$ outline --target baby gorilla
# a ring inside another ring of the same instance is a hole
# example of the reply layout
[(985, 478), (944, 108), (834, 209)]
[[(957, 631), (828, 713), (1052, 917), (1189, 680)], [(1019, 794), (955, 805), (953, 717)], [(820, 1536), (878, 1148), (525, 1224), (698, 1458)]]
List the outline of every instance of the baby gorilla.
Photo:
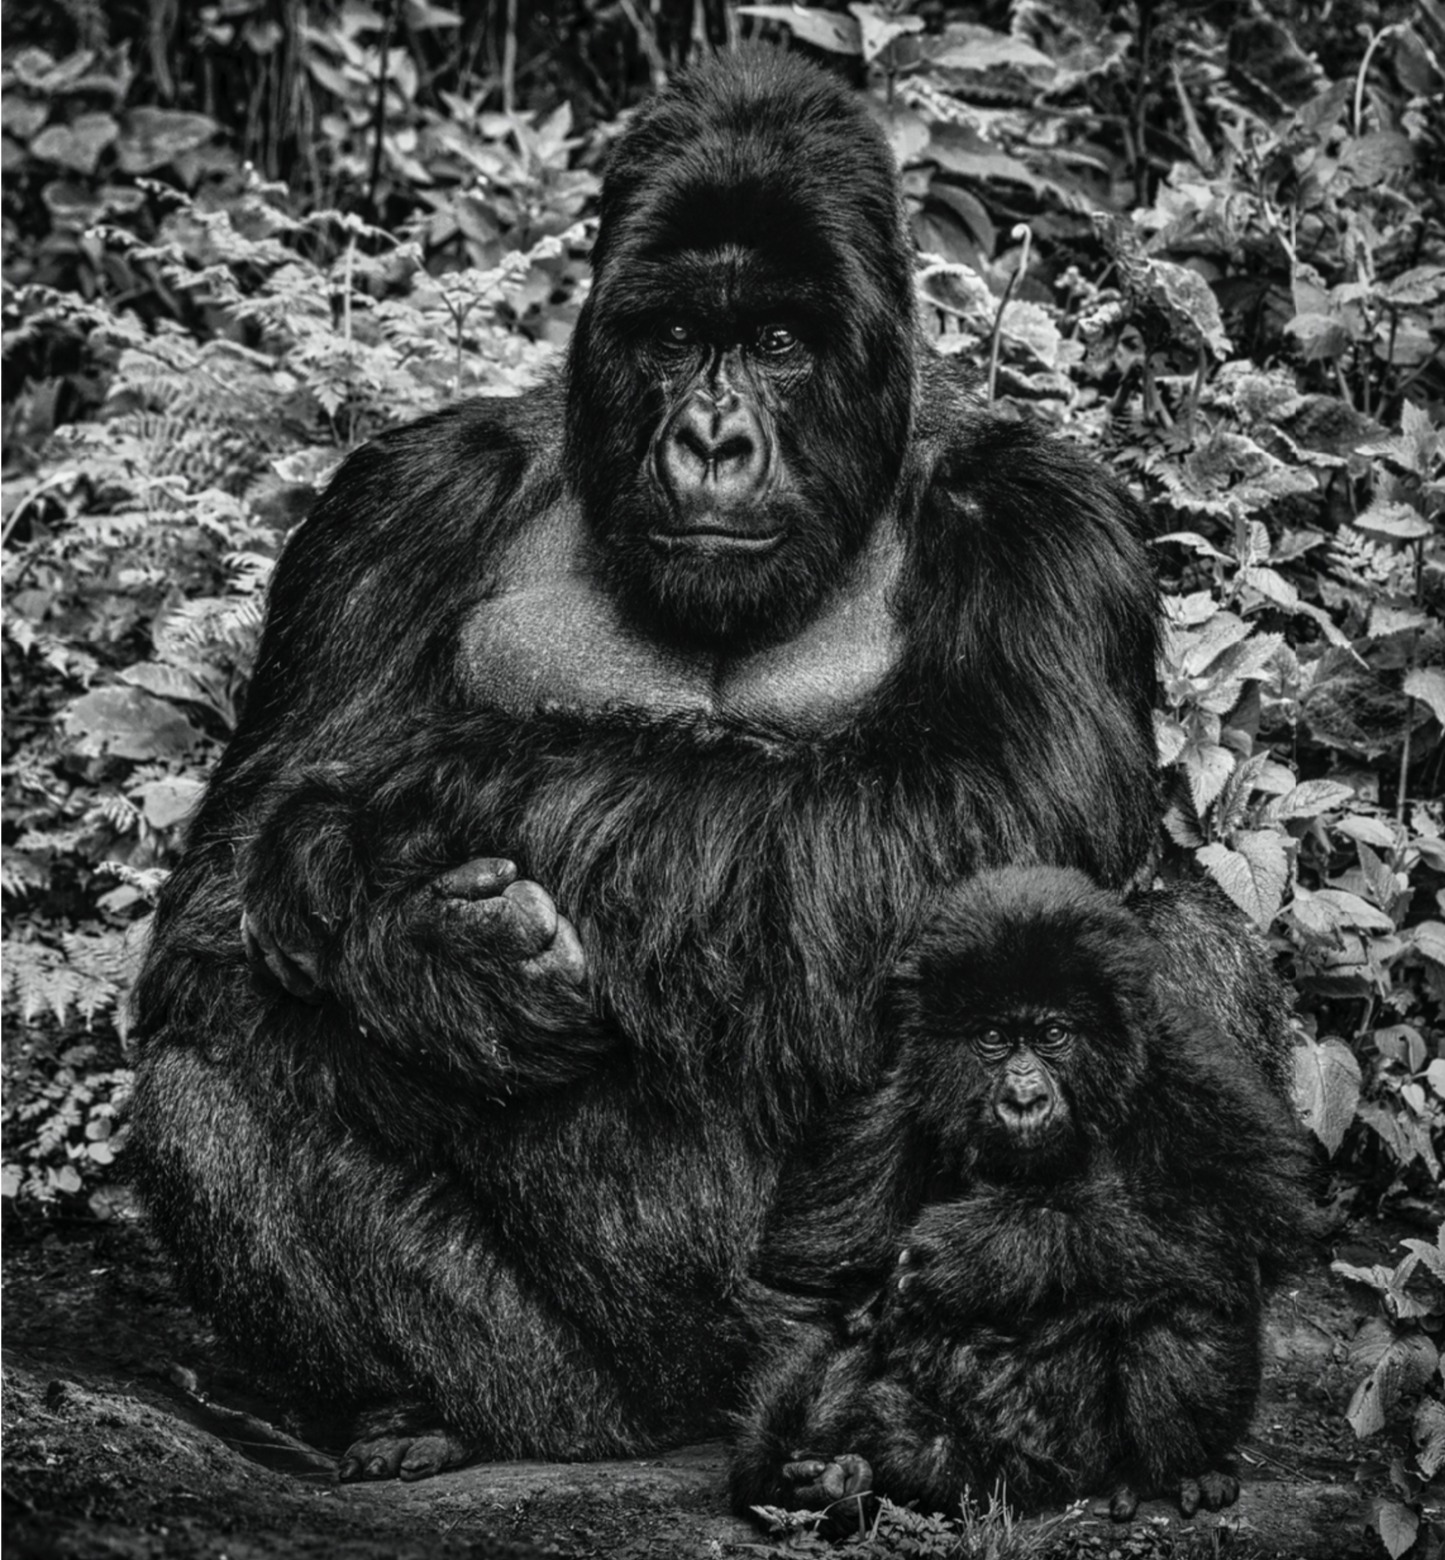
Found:
[[(1309, 1222), (1302, 1135), (1279, 1091), (1200, 1003), (1185, 1004), (1158, 979), (1160, 894), (1134, 911), (1075, 871), (1035, 868), (985, 872), (945, 896), (896, 983), (891, 1010), (899, 1041), (894, 1070), (880, 1093), (860, 1103), (779, 1200), (790, 1221), (775, 1249), (814, 1252), (813, 1265), (766, 1277), (777, 1294), (827, 1290), (836, 1302), (827, 1322), (797, 1306), (782, 1338), (775, 1333), (741, 1420), (732, 1484), (738, 1505), (820, 1506), (869, 1490), (943, 1510), (1002, 1485), (1010, 1504), (1026, 1509), (1106, 1490), (1115, 1519), (1130, 1519), (1142, 1497), (1170, 1493), (1186, 1515), (1231, 1504), (1239, 1493), (1231, 1456), (1251, 1417), (1260, 1381), (1262, 1303)], [(864, 1301), (844, 1316), (849, 1288)]]

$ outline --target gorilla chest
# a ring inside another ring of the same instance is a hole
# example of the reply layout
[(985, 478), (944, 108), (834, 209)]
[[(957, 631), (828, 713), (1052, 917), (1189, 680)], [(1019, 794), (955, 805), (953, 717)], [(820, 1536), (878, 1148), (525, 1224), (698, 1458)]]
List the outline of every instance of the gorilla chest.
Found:
[(520, 717), (539, 712), (630, 713), (656, 718), (713, 719), (786, 732), (816, 730), (843, 718), (875, 692), (901, 654), (901, 634), (887, 603), (899, 562), (898, 549), (880, 541), (863, 556), (843, 588), (833, 594), (802, 630), (782, 643), (736, 656), (681, 649), (655, 638), (628, 621), (564, 529), (565, 534), (530, 538), (526, 552), (502, 560), (493, 590), (474, 607), (463, 628), (460, 648), (462, 677), (470, 697), (483, 707)]

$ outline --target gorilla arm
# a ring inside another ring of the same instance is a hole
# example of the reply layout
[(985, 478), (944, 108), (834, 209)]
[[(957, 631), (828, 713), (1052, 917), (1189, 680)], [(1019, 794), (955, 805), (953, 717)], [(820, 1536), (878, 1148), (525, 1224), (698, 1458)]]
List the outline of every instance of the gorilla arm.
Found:
[[(176, 1017), (206, 1028), (205, 1015), (186, 1013), (215, 982), (193, 979), (170, 952), (183, 950), (211, 966), (240, 959), (242, 914), (250, 955), (296, 996), (336, 998), (372, 1036), (388, 1044), (449, 1058), (472, 1080), (489, 1073), (498, 1092), (554, 1084), (588, 1070), (611, 1041), (592, 1013), (580, 943), (543, 888), (524, 882), (483, 818), (448, 801), (476, 790), (456, 784), (456, 634), (465, 612), (488, 587), (487, 566), (503, 534), (546, 498), (534, 496), (536, 462), (527, 443), (546, 438), (549, 391), (514, 404), (463, 406), (400, 430), (351, 456), (278, 562), (265, 632), (243, 718), (192, 827), (189, 853), (163, 899), (155, 951), (137, 997), (142, 1022), (151, 1029)], [(227, 982), (235, 1000), (250, 1001), (243, 984)]]

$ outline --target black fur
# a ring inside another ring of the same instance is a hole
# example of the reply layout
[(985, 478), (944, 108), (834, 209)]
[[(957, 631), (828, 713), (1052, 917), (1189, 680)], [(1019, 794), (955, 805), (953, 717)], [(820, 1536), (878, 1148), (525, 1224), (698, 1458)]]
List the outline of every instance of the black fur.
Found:
[[(560, 379), (516, 400), (471, 401), (392, 433), (352, 455), (279, 562), (250, 700), (163, 897), (137, 999), (141, 1047), (133, 1150), (152, 1220), (198, 1306), (309, 1401), (382, 1413), (364, 1443), (443, 1425), (477, 1452), (495, 1456), (622, 1454), (707, 1428), (737, 1370), (741, 1334), (728, 1323), (785, 1155), (836, 1099), (878, 1079), (877, 998), (929, 890), (989, 862), (1059, 860), (1119, 885), (1142, 865), (1157, 821), (1151, 724), (1157, 598), (1135, 508), (1092, 461), (971, 406), (914, 340), (896, 183), (878, 134), (856, 102), (808, 66), (759, 53), (703, 67), (641, 117), (612, 154), (593, 292)], [(641, 288), (685, 285), (713, 244), (730, 245), (701, 308), (719, 332), (756, 323), (758, 301), (730, 290), (733, 268), (817, 328), (796, 375), (743, 374), (784, 449), (786, 540), (757, 571), (744, 556), (659, 570), (638, 536), (663, 513), (638, 452), (666, 400), (630, 311)], [(436, 878), (480, 855), (511, 859), (575, 924), (589, 964), (583, 987), (533, 979)], [(326, 1001), (313, 1008), (251, 980), (238, 928), (243, 910), (284, 948), (312, 950)], [(854, 636), (858, 612), (883, 628)]]
[[(1130, 1516), (1140, 1494), (1165, 1493), (1215, 1504), (1233, 1499), (1232, 1455), (1253, 1411), (1260, 1378), (1262, 1305), (1311, 1225), (1301, 1133), (1287, 1105), (1249, 1055), (1255, 1036), (1232, 1040), (1212, 1018), (1213, 1002), (1183, 997), (1171, 958), (1141, 915), (1076, 872), (1039, 868), (988, 872), (944, 894), (891, 995), (901, 1052), (884, 1089), (842, 1115), (823, 1152), (784, 1181), (763, 1264), (765, 1280), (854, 1308), (842, 1327), (815, 1311), (782, 1325), (765, 1309), (770, 1349), (740, 1424), (733, 1485), (738, 1505), (811, 1503), (835, 1490), (819, 1474), (845, 1453), (870, 1463), (877, 1492), (951, 1510), (967, 1490), (982, 1500), (1002, 1481), (1012, 1502), (1031, 1508), (1116, 1485), (1115, 1514)], [(1053, 1114), (1025, 1138), (995, 1100), (1008, 1089), (1001, 1052), (1013, 1035), (1058, 1091)], [(1175, 890), (1147, 908), (1167, 926), (1220, 915), (1209, 897)]]

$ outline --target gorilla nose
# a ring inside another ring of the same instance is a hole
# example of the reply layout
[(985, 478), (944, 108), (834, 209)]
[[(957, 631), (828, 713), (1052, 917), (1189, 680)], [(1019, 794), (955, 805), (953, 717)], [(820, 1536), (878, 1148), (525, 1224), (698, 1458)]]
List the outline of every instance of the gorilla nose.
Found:
[(767, 465), (764, 443), (753, 415), (735, 396), (717, 400), (697, 395), (679, 412), (667, 434), (660, 452), (661, 473), (672, 495), (684, 511), (727, 509), (756, 497), (766, 481)]
[(1009, 1077), (999, 1095), (997, 1106), (999, 1115), (1010, 1124), (1019, 1125), (1031, 1122), (1048, 1112), (1049, 1091), (1043, 1081), (1035, 1075), (1020, 1077)]

